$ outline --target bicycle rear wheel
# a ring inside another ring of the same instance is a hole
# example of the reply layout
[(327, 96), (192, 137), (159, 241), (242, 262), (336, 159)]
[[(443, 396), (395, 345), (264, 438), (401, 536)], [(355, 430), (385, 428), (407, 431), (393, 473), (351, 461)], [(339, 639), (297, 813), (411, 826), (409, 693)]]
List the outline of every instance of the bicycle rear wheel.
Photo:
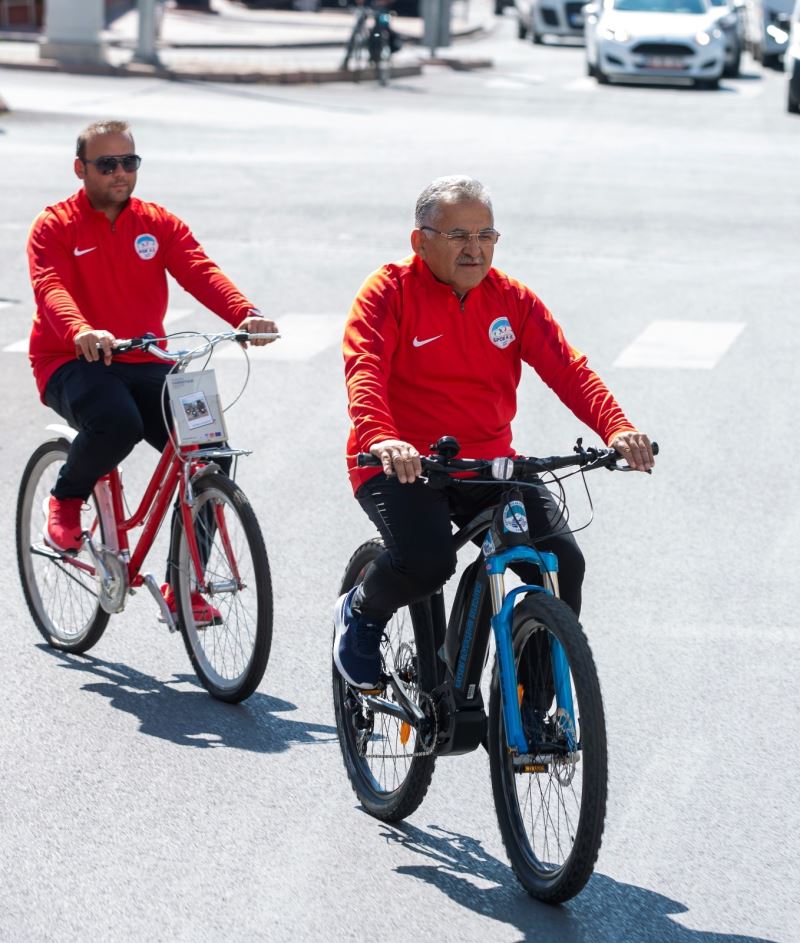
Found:
[[(497, 665), (493, 675), (489, 715), (489, 750), (493, 794), (502, 838), (515, 875), (532, 896), (549, 903), (560, 903), (574, 897), (588, 881), (598, 855), (604, 825), (607, 790), (607, 748), (601, 692), (591, 651), (578, 619), (565, 603), (543, 594), (530, 594), (519, 604), (514, 615), (513, 640), (523, 726), (533, 758), (527, 768), (536, 767), (536, 773), (516, 769), (507, 748)], [(575, 716), (575, 748), (570, 748), (564, 731), (566, 715), (557, 708), (550, 651), (554, 639), (561, 643), (567, 659)]]
[[(332, 659), (333, 696), (337, 729), (344, 764), (353, 789), (365, 810), (378, 819), (389, 822), (398, 821), (413, 813), (423, 800), (431, 781), (435, 765), (435, 732), (429, 739), (419, 735), (415, 728), (399, 719), (370, 709), (364, 700), (364, 693), (354, 690), (341, 677)], [(418, 614), (413, 609), (405, 608), (396, 613), (385, 629), (381, 645), (381, 654), (384, 671), (397, 670), (410, 696), (426, 713), (433, 712), (433, 704), (426, 694), (435, 686), (436, 670), (432, 639), (428, 638)], [(339, 593), (347, 592), (362, 579), (367, 566), (383, 551), (383, 544), (378, 538), (360, 546), (348, 562)], [(388, 689), (380, 695), (393, 701), (392, 691)]]
[[(59, 438), (43, 443), (34, 451), (23, 472), (17, 503), (16, 522), (16, 536), (18, 567), (24, 596), (37, 628), (50, 646), (67, 652), (78, 653), (85, 652), (98, 642), (108, 624), (109, 616), (100, 606), (95, 577), (70, 561), (91, 563), (85, 549), (74, 555), (58, 555), (45, 545), (42, 537), (47, 517), (47, 503), (59, 472), (66, 459), (69, 448), (67, 439)], [(97, 526), (97, 517), (91, 504), (86, 504), (82, 516), (85, 531), (94, 532)]]
[(248, 500), (240, 488), (222, 473), (203, 476), (195, 483), (192, 513), (195, 534), (204, 568), (205, 600), (220, 613), (212, 625), (196, 621), (191, 597), (197, 592), (197, 583), (188, 543), (179, 514), (174, 519), (170, 560), (171, 584), (176, 596), (179, 627), (191, 662), (201, 682), (213, 697), (229, 702), (238, 702), (249, 696), (259, 684), (265, 671), (271, 646), (273, 609), (269, 563), (259, 524)]

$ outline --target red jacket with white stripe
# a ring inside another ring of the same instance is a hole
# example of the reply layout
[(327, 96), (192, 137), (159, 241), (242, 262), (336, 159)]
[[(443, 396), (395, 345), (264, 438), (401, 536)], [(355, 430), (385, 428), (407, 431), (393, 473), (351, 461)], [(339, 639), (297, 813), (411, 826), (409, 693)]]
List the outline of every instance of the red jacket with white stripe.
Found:
[[(112, 225), (103, 212), (93, 209), (83, 189), (66, 200), (45, 209), (33, 222), (27, 247), (31, 279), (36, 303), (29, 354), (40, 397), (50, 377), (61, 365), (75, 358), (74, 337), (86, 329), (107, 330), (120, 339), (151, 333), (162, 337), (168, 297), (167, 272), (201, 303), (235, 327), (240, 323), (254, 306), (206, 255), (185, 224), (164, 208), (132, 197)], [(152, 361), (152, 355), (134, 352), (118, 356), (122, 362)]]
[(523, 361), (531, 366), (572, 412), (608, 444), (619, 433), (635, 429), (601, 379), (589, 367), (585, 356), (569, 344), (548, 309), (530, 289), (494, 268), (461, 302), (451, 287), (437, 280), (423, 260), (416, 256), (387, 265), (370, 275), (356, 297), (346, 324), (344, 340), (345, 372), (352, 425), (347, 447), (348, 470), (354, 491), (381, 469), (356, 467), (356, 455), (380, 440), (395, 438), (409, 442), (424, 455), (441, 435), (454, 435), (461, 446), (460, 458), (486, 458), (513, 455), (511, 424), (516, 412), (516, 393)]

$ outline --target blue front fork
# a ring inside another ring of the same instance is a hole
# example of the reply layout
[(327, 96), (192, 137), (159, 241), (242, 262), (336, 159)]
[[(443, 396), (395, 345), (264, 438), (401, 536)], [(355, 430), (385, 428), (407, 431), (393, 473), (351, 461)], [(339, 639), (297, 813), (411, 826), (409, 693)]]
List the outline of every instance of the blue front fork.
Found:
[[(499, 610), (493, 616), (491, 622), (496, 644), (507, 746), (518, 755), (529, 754), (529, 747), (522, 726), (512, 639), (512, 624), (514, 601), (519, 594), (534, 592), (552, 592), (539, 586), (525, 585), (514, 589), (504, 596)], [(574, 709), (567, 656), (560, 642), (551, 633), (549, 639), (551, 664), (555, 687), (559, 724), (566, 737), (569, 751), (576, 749)], [(487, 558), (486, 565), (491, 584), (493, 577), (502, 577), (511, 562), (531, 562), (538, 566), (547, 583), (546, 574), (556, 574), (558, 568), (557, 559), (553, 553), (538, 551), (529, 547), (518, 547), (504, 550)]]

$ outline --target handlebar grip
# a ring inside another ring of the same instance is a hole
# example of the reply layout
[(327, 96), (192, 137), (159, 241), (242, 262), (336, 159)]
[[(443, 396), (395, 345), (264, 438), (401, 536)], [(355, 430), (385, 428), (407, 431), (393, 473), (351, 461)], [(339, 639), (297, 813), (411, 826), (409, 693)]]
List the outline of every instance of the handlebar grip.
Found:
[(651, 443), (652, 451), (654, 456), (659, 454), (659, 446), (657, 442), (653, 442)]
[(357, 456), (357, 463), (358, 467), (381, 466), (382, 464), (381, 460), (369, 453), (359, 453)]

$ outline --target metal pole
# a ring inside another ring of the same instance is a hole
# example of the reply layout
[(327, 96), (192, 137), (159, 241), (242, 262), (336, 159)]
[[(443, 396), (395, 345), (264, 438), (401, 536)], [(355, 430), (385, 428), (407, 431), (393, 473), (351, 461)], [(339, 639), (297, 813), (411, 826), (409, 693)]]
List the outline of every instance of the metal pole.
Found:
[(162, 65), (156, 50), (157, 20), (156, 11), (157, 0), (138, 0), (138, 41), (136, 50), (132, 60), (134, 62), (157, 66)]

